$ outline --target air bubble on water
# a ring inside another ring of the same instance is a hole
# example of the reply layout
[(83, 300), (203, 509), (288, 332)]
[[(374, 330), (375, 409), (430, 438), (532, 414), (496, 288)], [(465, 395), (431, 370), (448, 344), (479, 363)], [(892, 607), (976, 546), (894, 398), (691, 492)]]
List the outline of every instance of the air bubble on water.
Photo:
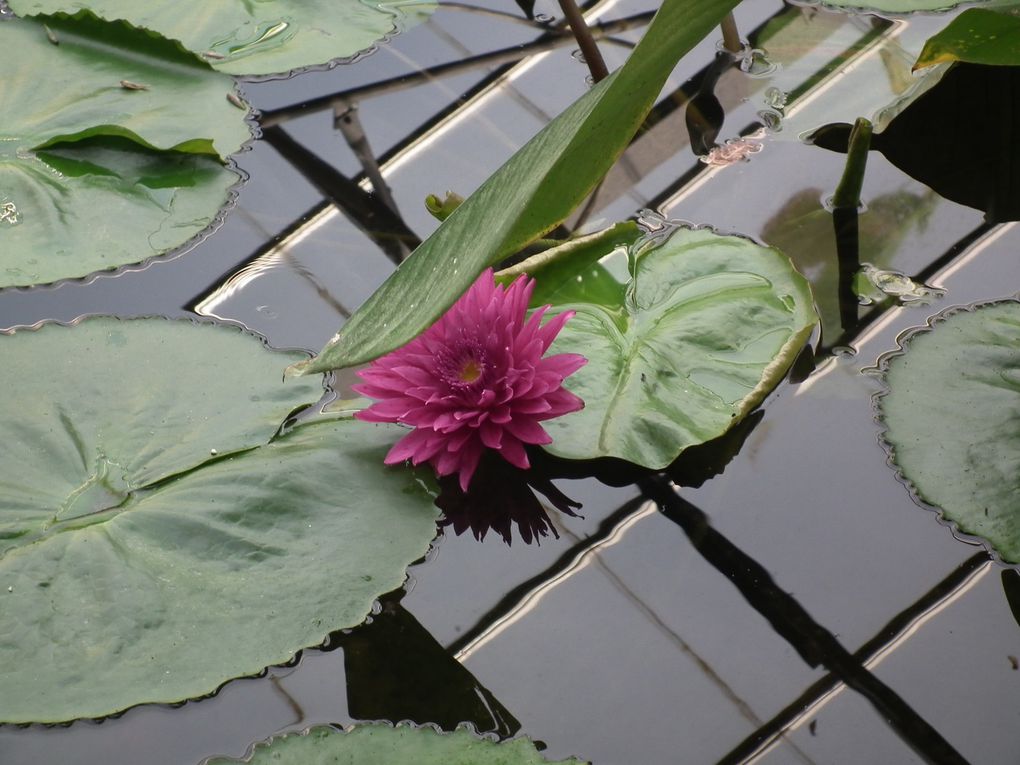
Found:
[(779, 69), (778, 65), (769, 60), (766, 50), (761, 49), (751, 48), (748, 45), (741, 54), (740, 63), (740, 69), (746, 74), (752, 77), (766, 77), (771, 75)]
[(788, 102), (789, 94), (778, 88), (773, 86), (768, 88), (764, 91), (764, 103), (771, 108), (781, 112), (784, 110)]
[(857, 350), (850, 346), (835, 346), (831, 349), (831, 353), (836, 357), (842, 359), (851, 359), (857, 356)]
[(586, 64), (587, 63), (583, 53), (580, 49), (575, 49), (570, 54), (573, 59), (578, 62), (582, 64)]
[(782, 129), (782, 116), (779, 112), (768, 110), (763, 110), (756, 113), (763, 126), (770, 132), (780, 132)]
[(548, 14), (541, 13), (534, 16), (534, 21), (540, 24), (548, 24), (554, 21), (555, 19), (554, 17)]

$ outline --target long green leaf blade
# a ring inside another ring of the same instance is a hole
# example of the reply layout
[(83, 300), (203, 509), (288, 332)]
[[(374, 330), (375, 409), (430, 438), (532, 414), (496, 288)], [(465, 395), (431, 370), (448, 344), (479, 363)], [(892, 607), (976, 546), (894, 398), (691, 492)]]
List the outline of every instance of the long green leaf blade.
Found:
[(950, 63), (958, 61), (980, 64), (1002, 66), (1020, 66), (1020, 18), (1008, 14), (980, 8), (972, 8), (963, 12), (938, 33), (927, 41), (914, 66), (914, 70), (942, 63)]

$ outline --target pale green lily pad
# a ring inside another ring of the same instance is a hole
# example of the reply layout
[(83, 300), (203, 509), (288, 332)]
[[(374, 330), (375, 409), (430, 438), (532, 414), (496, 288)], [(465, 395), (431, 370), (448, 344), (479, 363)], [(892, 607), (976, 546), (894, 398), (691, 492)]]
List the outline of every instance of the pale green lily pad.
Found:
[(122, 20), (180, 42), (221, 72), (238, 75), (269, 75), (349, 57), (367, 51), (378, 41), (396, 33), (398, 23), (403, 28), (425, 19), (435, 7), (432, 3), (415, 0), (270, 0), (180, 0), (170, 3), (142, 2), (133, 0), (9, 0), (10, 7), (20, 15), (52, 14), (59, 12), (74, 13), (83, 7), (108, 20)]
[(921, 500), (936, 508), (962, 531), (986, 539), (1005, 561), (1020, 563), (1020, 350), (1020, 303), (1010, 300), (944, 313), (931, 322), (931, 328), (915, 332), (901, 342), (903, 350), (882, 359), (888, 390), (879, 396), (878, 402), (893, 463)]
[[(42, 24), (20, 19), (5, 21), (0, 28), (6, 59), (3, 81), (4, 116), (0, 133), (0, 287), (46, 283), (140, 262), (167, 252), (191, 240), (214, 222), (241, 177), (221, 164), (219, 158), (237, 150), (251, 136), (242, 111), (227, 100), (234, 87), (230, 78), (213, 71), (174, 45), (140, 31), (83, 17), (77, 21), (48, 19), (49, 32), (60, 44), (53, 44)], [(146, 91), (123, 87), (121, 81), (146, 86)]]
[[(630, 282), (625, 271), (617, 285), (617, 300), (576, 301), (554, 305), (555, 310), (576, 310), (549, 352), (575, 352), (588, 357), (588, 364), (569, 378), (566, 386), (586, 401), (584, 410), (542, 423), (554, 439), (548, 450), (569, 459), (616, 457), (657, 470), (668, 465), (687, 448), (718, 437), (755, 408), (780, 381), (817, 322), (807, 282), (780, 252), (741, 237), (720, 235), (710, 230), (670, 226), (637, 242), (630, 250)], [(605, 294), (604, 278), (599, 280), (598, 294)]]
[(0, 722), (54, 722), (107, 715), (140, 703), (178, 701), (210, 693), (226, 681), (290, 659), (301, 648), (321, 643), (330, 632), (361, 623), (376, 597), (402, 584), (407, 565), (425, 553), (436, 528), (430, 496), (411, 472), (384, 468), (381, 460), (397, 434), (396, 429), (334, 419), (302, 425), (275, 438), (287, 415), (322, 394), (318, 381), (282, 384), (278, 368), (301, 354), (270, 352), (236, 328), (168, 321), (97, 318), (72, 327), (49, 325), (0, 337), (4, 400), (0, 431), (6, 447), (0, 471), (0, 683)]
[[(318, 727), (301, 734), (287, 734), (256, 746), (251, 756), (243, 761), (254, 765), (277, 763), (281, 765), (468, 765), (548, 765), (555, 762), (543, 758), (529, 739), (520, 738), (499, 742), (482, 738), (462, 728), (446, 733), (427, 727), (420, 728), (404, 725), (396, 727), (379, 724), (356, 725), (346, 732), (326, 727)], [(228, 758), (213, 758), (204, 765), (231, 765), (242, 761)], [(554, 761), (559, 765), (586, 765), (581, 760), (571, 759)]]

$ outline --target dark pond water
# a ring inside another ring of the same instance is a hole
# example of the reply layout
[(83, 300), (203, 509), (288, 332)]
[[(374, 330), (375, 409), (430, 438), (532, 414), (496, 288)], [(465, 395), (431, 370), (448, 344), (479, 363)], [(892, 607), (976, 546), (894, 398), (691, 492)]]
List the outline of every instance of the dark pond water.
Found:
[[(176, 707), (140, 706), (116, 718), (61, 727), (0, 727), (0, 762), (192, 765), (213, 754), (242, 756), (254, 741), (314, 724), (379, 719), (475, 725), (479, 730), (525, 734), (546, 744), (549, 758), (577, 755), (600, 765), (703, 763), (923, 763), (941, 736), (971, 763), (1017, 763), (1020, 751), (1020, 628), (1004, 594), (1019, 578), (915, 504), (886, 463), (870, 398), (880, 384), (864, 371), (896, 346), (896, 335), (948, 306), (1008, 296), (1020, 289), (1020, 229), (1013, 223), (986, 224), (982, 212), (947, 201), (873, 151), (865, 180), (861, 260), (916, 276), (946, 292), (929, 305), (866, 305), (857, 328), (840, 328), (835, 244), (823, 202), (836, 186), (845, 157), (797, 139), (800, 129), (870, 113), (900, 92), (920, 42), (946, 22), (945, 17), (890, 22), (752, 0), (737, 8), (737, 25), (767, 54), (747, 73), (727, 67), (701, 112), (726, 114), (717, 141), (748, 160), (706, 165), (693, 154), (683, 108), (704, 82), (716, 41), (704, 41), (676, 70), (649, 124), (607, 180), (588, 213), (588, 225), (631, 217), (643, 208), (763, 239), (787, 249), (813, 282), (827, 321), (821, 344), (843, 348), (779, 387), (721, 475), (679, 493), (686, 503), (663, 515), (651, 499), (662, 488), (654, 483), (613, 488), (592, 479), (560, 481), (560, 488), (583, 504), (583, 518), (553, 517), (561, 537), (534, 545), (448, 536), (411, 573), (407, 592), (386, 597), (374, 621), (259, 677), (229, 682), (214, 697)], [(421, 200), (449, 188), (466, 195), (585, 87), (586, 70), (571, 57), (572, 44), (513, 18), (450, 7), (355, 64), (242, 87), (274, 126), (236, 161), (250, 178), (219, 230), (186, 254), (83, 283), (0, 293), (0, 328), (97, 313), (212, 316), (243, 323), (279, 346), (317, 349), (389, 273), (400, 253), (435, 227)], [(364, 190), (362, 165), (334, 124), (333, 111), (291, 108), (330, 94), (352, 105), (394, 197), (398, 217)], [(653, 6), (638, 0), (604, 0), (596, 18), (617, 28), (604, 47), (611, 68), (621, 64)], [(846, 686), (847, 669), (883, 683), (878, 693)], [(682, 525), (699, 523), (698, 508), (718, 533), (689, 537)], [(485, 2), (483, 8), (513, 14), (513, 4)], [(447, 65), (474, 57), (475, 65), (448, 70)], [(981, 150), (978, 136), (959, 161)], [(816, 622), (805, 632), (799, 608)], [(754, 133), (763, 119), (774, 129)]]

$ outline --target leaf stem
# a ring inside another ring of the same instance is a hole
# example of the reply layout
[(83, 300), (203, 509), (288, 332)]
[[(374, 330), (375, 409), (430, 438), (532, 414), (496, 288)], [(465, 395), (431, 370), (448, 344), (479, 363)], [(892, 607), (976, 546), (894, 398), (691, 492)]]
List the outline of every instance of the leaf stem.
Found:
[(732, 11), (725, 16), (721, 22), (720, 27), (723, 39), (723, 47), (729, 52), (735, 54), (740, 54), (744, 48), (736, 25), (734, 16)]
[(848, 140), (847, 157), (843, 174), (832, 198), (833, 208), (850, 208), (857, 209), (860, 204), (860, 197), (872, 133), (872, 123), (864, 118), (857, 118)]
[(574, 0), (559, 0), (560, 7), (580, 48), (584, 60), (588, 67), (595, 84), (608, 76), (608, 69), (589, 28)]

